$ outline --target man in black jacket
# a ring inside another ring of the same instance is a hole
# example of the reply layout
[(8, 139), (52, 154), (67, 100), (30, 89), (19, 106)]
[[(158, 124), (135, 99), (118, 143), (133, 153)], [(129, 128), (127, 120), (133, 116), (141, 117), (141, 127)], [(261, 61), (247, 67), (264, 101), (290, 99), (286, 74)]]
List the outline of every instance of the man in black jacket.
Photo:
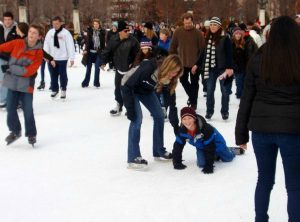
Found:
[(123, 101), (121, 93), (121, 81), (125, 73), (130, 70), (137, 54), (140, 48), (139, 42), (135, 38), (130, 35), (129, 30), (127, 23), (123, 21), (118, 21), (118, 35), (114, 35), (107, 44), (106, 48), (102, 51), (101, 58), (102, 65), (100, 66), (102, 70), (108, 62), (113, 61), (114, 65), (116, 69), (115, 78), (115, 99), (117, 102), (117, 106), (109, 112), (112, 116), (116, 116), (120, 115), (122, 111)]
[[(0, 45), (4, 43), (15, 39), (18, 37), (16, 31), (16, 26), (14, 20), (13, 14), (10, 12), (4, 12), (3, 15), (3, 25), (0, 25)], [(0, 71), (0, 108), (2, 108), (6, 107), (6, 100), (7, 92), (7, 88), (2, 86), (2, 82), (1, 84), (4, 75), (3, 74), (1, 70)], [(1, 66), (3, 64), (6, 64), (9, 57), (7, 54), (3, 53), (0, 56), (1, 61), (0, 62)]]

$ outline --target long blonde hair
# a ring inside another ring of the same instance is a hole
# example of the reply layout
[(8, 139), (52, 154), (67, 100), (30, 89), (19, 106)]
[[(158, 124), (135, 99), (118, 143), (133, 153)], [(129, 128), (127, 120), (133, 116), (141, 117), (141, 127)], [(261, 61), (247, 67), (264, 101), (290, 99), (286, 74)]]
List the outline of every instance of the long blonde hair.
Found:
[[(168, 87), (169, 85), (170, 93), (171, 95), (175, 93), (175, 89), (177, 85), (178, 81), (178, 80), (182, 74), (183, 70), (183, 66), (181, 61), (178, 55), (173, 54), (168, 56), (163, 60), (163, 61), (158, 70), (158, 80), (157, 84), (156, 89), (157, 92), (161, 92), (163, 87), (165, 84), (165, 82), (169, 81)], [(169, 72), (173, 71), (174, 70), (178, 68), (180, 68), (176, 76), (169, 80)]]

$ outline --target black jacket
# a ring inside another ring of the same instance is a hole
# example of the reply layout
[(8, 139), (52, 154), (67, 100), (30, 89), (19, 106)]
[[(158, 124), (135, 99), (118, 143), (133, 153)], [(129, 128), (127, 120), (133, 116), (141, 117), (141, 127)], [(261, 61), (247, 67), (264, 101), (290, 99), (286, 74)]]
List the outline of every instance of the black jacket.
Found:
[(0, 44), (3, 44), (4, 43), (18, 38), (18, 36), (16, 32), (16, 26), (13, 26), (13, 27), (9, 33), (8, 34), (6, 41), (5, 42), (4, 35), (4, 28), (1, 24), (0, 27)]
[(250, 60), (248, 66), (246, 74), (243, 94), (240, 103), (239, 111), (238, 111), (235, 131), (236, 145), (246, 144), (249, 140), (249, 130), (251, 131), (265, 133), (283, 133), (300, 134), (300, 84), (295, 84), (287, 86), (275, 86), (269, 83), (264, 83), (260, 77), (260, 65), (263, 47), (263, 45)]
[[(124, 105), (126, 107), (128, 116), (134, 116), (134, 98), (135, 94), (148, 94), (154, 91), (157, 83), (157, 72), (156, 74), (157, 67), (157, 62), (155, 58), (148, 60), (143, 60), (137, 69), (130, 77), (126, 82), (122, 88), (122, 92)], [(176, 97), (175, 93), (171, 96), (169, 92), (168, 103), (170, 108), (169, 117), (170, 122), (173, 127), (177, 130), (179, 122), (177, 110), (176, 105)]]
[[(89, 51), (94, 49), (93, 36), (93, 28), (89, 28), (87, 31), (87, 36), (85, 49), (88, 53)], [(105, 37), (106, 33), (104, 29), (100, 29), (99, 31), (100, 47), (97, 51), (97, 52), (99, 55), (99, 56), (101, 55), (101, 51), (105, 48)]]
[(137, 54), (140, 48), (139, 42), (133, 37), (130, 35), (128, 39), (121, 40), (118, 34), (113, 36), (112, 37), (107, 44), (106, 48), (102, 51), (101, 56), (102, 65), (112, 61), (115, 67), (118, 71), (125, 72), (129, 70), (131, 65), (132, 65)]

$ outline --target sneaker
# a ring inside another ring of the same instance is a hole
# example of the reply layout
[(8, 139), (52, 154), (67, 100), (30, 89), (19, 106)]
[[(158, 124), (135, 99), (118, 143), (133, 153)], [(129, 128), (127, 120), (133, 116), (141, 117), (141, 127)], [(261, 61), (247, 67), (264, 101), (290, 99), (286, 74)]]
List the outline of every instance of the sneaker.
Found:
[(236, 155), (242, 155), (246, 152), (245, 151), (243, 148), (239, 147), (227, 147)]
[(66, 91), (62, 90), (61, 93), (60, 99), (61, 98), (62, 99), (66, 99)]
[(28, 143), (32, 145), (33, 147), (36, 142), (36, 136), (28, 136)]
[(51, 93), (51, 97), (54, 98), (56, 98), (58, 94), (58, 92), (54, 91)]
[(227, 113), (223, 114), (222, 113), (222, 118), (223, 120), (227, 120), (229, 118), (229, 114)]
[(139, 157), (135, 158), (132, 162), (128, 163), (128, 169), (132, 169), (139, 170), (146, 169), (148, 164), (148, 162), (144, 159), (142, 157)]
[(170, 153), (166, 151), (162, 156), (158, 157), (154, 157), (154, 160), (159, 161), (172, 160), (172, 153)]
[(21, 133), (20, 132), (18, 133), (10, 132), (10, 134), (6, 137), (5, 141), (7, 142), (7, 146), (8, 145), (14, 142), (21, 137)]
[(122, 110), (122, 105), (121, 107), (119, 103), (117, 103), (116, 107), (114, 109), (110, 110), (110, 114), (113, 116), (119, 116), (121, 114)]
[(207, 119), (211, 119), (211, 118), (213, 114), (211, 113), (206, 113), (205, 118)]

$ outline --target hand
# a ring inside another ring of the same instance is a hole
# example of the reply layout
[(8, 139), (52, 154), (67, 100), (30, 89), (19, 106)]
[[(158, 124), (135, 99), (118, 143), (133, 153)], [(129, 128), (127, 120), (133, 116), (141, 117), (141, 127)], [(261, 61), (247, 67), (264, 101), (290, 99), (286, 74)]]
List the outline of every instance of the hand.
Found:
[(71, 68), (74, 64), (74, 60), (71, 60), (70, 62), (70, 66)]
[(233, 69), (226, 69), (225, 72), (226, 72), (228, 77), (231, 77), (234, 73)]
[(9, 65), (3, 65), (2, 64), (1, 69), (4, 74), (7, 70), (8, 68), (9, 70)]
[(225, 73), (223, 73), (219, 76), (219, 80), (222, 80), (232, 76), (233, 74), (233, 69), (227, 69), (223, 72)]
[(241, 144), (240, 147), (241, 148), (245, 150), (247, 150), (247, 143), (245, 144)]
[(54, 69), (56, 67), (56, 63), (53, 59), (50, 63)]
[(182, 170), (186, 168), (187, 166), (181, 163), (176, 163), (178, 164), (174, 164), (174, 169), (178, 170)]
[(101, 70), (105, 71), (105, 65), (102, 65), (100, 66)]
[(212, 174), (214, 171), (214, 166), (213, 165), (209, 165), (207, 166), (206, 164), (202, 170), (203, 173), (206, 174)]
[(194, 74), (195, 74), (198, 68), (198, 66), (196, 65), (194, 65), (191, 70), (191, 73)]

